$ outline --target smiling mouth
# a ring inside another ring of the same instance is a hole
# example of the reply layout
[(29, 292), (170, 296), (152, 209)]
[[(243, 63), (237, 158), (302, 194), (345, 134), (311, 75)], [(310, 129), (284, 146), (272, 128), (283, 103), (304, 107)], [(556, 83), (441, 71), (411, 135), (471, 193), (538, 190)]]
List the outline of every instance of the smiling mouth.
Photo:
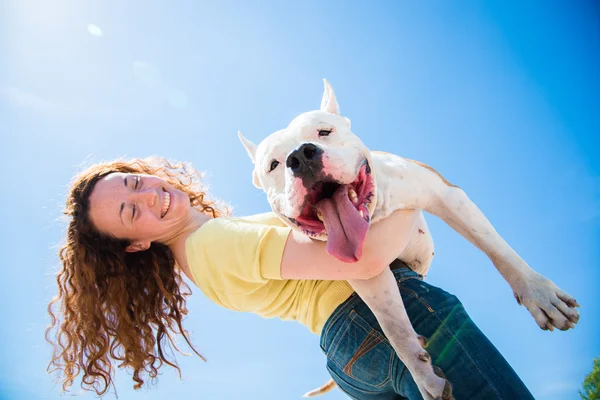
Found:
[(170, 209), (171, 203), (171, 194), (163, 188), (162, 191), (163, 191), (161, 197), (162, 202), (161, 213), (161, 219), (164, 218)]
[(371, 175), (371, 169), (367, 161), (365, 160), (357, 176), (353, 182), (345, 185), (335, 181), (320, 181), (314, 184), (311, 191), (307, 195), (307, 201), (301, 214), (296, 218), (288, 218), (303, 230), (306, 235), (315, 236), (326, 232), (322, 213), (317, 206), (320, 201), (324, 199), (333, 198), (334, 194), (344, 186), (347, 190), (347, 195), (355, 209), (359, 212), (359, 214), (366, 222), (370, 222), (368, 206), (370, 204), (373, 193), (373, 179)]
[(350, 262), (356, 261), (361, 258), (363, 244), (370, 221), (370, 213), (368, 207), (371, 203), (374, 190), (374, 183), (370, 167), (366, 159), (362, 165), (354, 181), (348, 184), (344, 184), (337, 181), (318, 181), (306, 195), (304, 208), (297, 218), (288, 218), (292, 223), (299, 227), (306, 236), (316, 237), (326, 234), (328, 239), (327, 252), (343, 261)]

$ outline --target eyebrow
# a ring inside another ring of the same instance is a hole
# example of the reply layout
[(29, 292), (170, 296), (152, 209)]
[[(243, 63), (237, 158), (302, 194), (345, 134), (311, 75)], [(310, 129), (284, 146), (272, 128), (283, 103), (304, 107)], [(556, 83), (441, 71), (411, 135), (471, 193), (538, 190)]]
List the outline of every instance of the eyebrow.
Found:
[[(119, 216), (123, 225), (125, 225), (122, 218), (122, 214), (125, 206), (125, 203), (123, 202), (120, 207)], [(128, 187), (127, 182), (127, 176), (125, 176), (123, 182), (125, 187)]]
[(122, 213), (124, 209), (125, 203), (122, 203), (120, 207), (119, 216), (123, 225), (125, 225), (122, 218)]

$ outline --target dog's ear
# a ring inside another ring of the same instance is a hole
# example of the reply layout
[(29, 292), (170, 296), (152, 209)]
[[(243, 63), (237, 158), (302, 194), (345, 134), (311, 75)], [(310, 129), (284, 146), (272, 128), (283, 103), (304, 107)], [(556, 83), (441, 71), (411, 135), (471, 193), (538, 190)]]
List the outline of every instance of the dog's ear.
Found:
[(256, 171), (257, 170), (253, 170), (253, 183), (256, 188), (261, 189), (262, 189), (262, 186), (259, 180), (258, 175)]
[[(245, 138), (241, 132), (242, 131), (238, 131), (238, 136), (240, 140), (245, 148), (253, 164), (255, 164), (255, 158), (257, 146), (252, 142)], [(253, 171), (253, 183), (255, 187), (261, 189), (262, 187), (255, 168)]]
[(351, 129), (351, 120), (349, 118), (345, 117), (342, 118), (345, 120), (345, 121), (347, 125), (348, 129)]
[(327, 79), (323, 79), (324, 83), (324, 91), (321, 103), (320, 111), (321, 110), (332, 114), (339, 115), (339, 106), (333, 89)]
[(252, 142), (247, 139), (242, 135), (241, 131), (238, 131), (238, 136), (240, 140), (245, 148), (248, 154), (251, 159), (253, 164), (255, 163), (255, 158), (257, 146)]

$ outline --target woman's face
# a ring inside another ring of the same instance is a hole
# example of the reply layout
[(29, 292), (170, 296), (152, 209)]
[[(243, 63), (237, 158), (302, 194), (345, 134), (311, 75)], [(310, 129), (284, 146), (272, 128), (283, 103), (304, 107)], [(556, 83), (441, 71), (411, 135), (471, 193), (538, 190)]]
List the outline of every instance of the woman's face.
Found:
[(99, 231), (120, 239), (124, 239), (130, 241), (127, 251), (137, 251), (147, 249), (152, 241), (166, 244), (185, 228), (191, 217), (192, 208), (187, 194), (174, 188), (166, 181), (158, 177), (150, 175), (123, 173), (113, 173), (104, 177), (97, 182), (90, 196), (90, 217), (92, 222)]

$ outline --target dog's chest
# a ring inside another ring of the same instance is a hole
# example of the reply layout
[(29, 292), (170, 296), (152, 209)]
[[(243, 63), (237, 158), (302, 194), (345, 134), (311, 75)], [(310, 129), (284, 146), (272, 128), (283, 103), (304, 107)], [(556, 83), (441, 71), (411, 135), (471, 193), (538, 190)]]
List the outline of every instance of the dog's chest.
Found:
[[(398, 156), (386, 153), (373, 153), (372, 161), (377, 190), (377, 204), (372, 219), (373, 224), (388, 216), (394, 211), (404, 209), (423, 209), (428, 199), (428, 195), (424, 182), (420, 180), (412, 163)], [(411, 269), (424, 276), (426, 276), (434, 256), (434, 246), (433, 239), (422, 212), (419, 212), (418, 219), (414, 230), (404, 251), (398, 258), (407, 263)]]
[(419, 182), (415, 173), (412, 163), (401, 157), (388, 153), (372, 152), (372, 161), (377, 191), (377, 203), (376, 208), (372, 217), (374, 223), (388, 216), (394, 211), (404, 209), (422, 209), (423, 202), (427, 195), (427, 192), (420, 181)]

